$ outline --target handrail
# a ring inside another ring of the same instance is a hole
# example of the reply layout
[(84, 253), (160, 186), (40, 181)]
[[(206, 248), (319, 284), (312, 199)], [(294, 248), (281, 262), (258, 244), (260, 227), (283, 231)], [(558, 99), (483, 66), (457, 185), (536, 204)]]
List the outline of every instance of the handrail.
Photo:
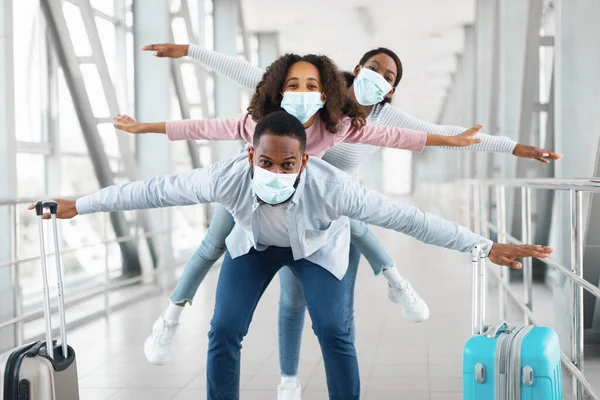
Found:
[[(15, 313), (10, 321), (0, 321), (0, 326), (4, 328), (13, 326), (15, 341), (18, 346), (23, 343), (24, 323), (37, 319), (43, 315), (40, 310), (35, 310), (25, 313), (23, 309), (23, 301), (24, 293), (21, 287), (21, 264), (35, 262), (40, 259), (40, 256), (18, 258), (18, 214), (21, 207), (25, 210), (27, 204), (34, 203), (39, 200), (59, 198), (74, 200), (82, 196), (52, 196), (48, 195), (41, 198), (19, 197), (0, 197), (0, 207), (7, 207), (10, 214), (9, 218), (12, 224), (11, 235), (11, 243), (10, 259), (0, 261), (0, 268), (10, 267), (11, 271), (11, 285), (14, 289), (12, 295), (15, 306)], [(107, 249), (110, 245), (129, 242), (136, 242), (140, 240), (151, 238), (163, 238), (180, 229), (179, 227), (168, 227), (168, 229), (154, 230), (146, 232), (138, 228), (132, 233), (125, 236), (109, 238), (109, 213), (104, 213), (103, 228), (100, 226), (100, 239), (93, 243), (79, 244), (67, 249), (61, 249), (61, 254), (78, 254), (82, 250), (89, 249), (97, 247)], [(105, 251), (104, 260), (104, 282), (100, 282), (96, 287), (92, 287), (87, 290), (76, 290), (71, 298), (71, 305), (103, 295), (105, 306), (103, 311), (108, 319), (112, 307), (109, 302), (109, 293), (117, 288), (133, 283), (142, 281), (143, 277), (137, 277), (121, 280), (116, 284), (110, 279), (108, 251)], [(45, 256), (52, 256), (55, 252), (50, 252)], [(162, 241), (164, 246), (168, 241)], [(145, 272), (144, 277), (149, 275)]]
[(45, 200), (53, 200), (58, 198), (68, 200), (75, 200), (81, 197), (83, 197), (86, 195), (82, 195), (78, 196), (50, 196), (34, 197), (36, 198), (30, 197), (18, 197), (14, 198), (8, 197), (0, 197), (0, 206), (7, 206), (23, 204), (30, 203), (34, 203), (40, 200), (44, 201)]
[[(487, 180), (469, 179), (456, 182), (470, 187), (470, 204), (474, 209), (470, 216), (472, 227), (476, 232), (485, 236), (486, 232), (496, 232), (499, 242), (519, 244), (531, 242), (531, 225), (532, 221), (531, 202), (531, 189), (538, 189), (570, 192), (571, 241), (571, 267), (567, 268), (551, 258), (539, 260), (551, 267), (570, 280), (572, 284), (572, 311), (570, 343), (570, 356), (561, 351), (561, 361), (573, 378), (573, 400), (583, 400), (585, 391), (596, 400), (600, 400), (600, 394), (586, 379), (584, 374), (583, 289), (600, 299), (600, 288), (583, 278), (583, 193), (600, 193), (600, 178), (591, 178), (563, 179), (491, 179)], [(532, 311), (532, 269), (531, 258), (523, 261), (524, 303), (509, 285), (508, 276), (504, 273), (500, 274), (492, 270), (492, 276), (499, 282), (499, 309), (500, 319), (504, 320), (506, 295), (513, 300), (525, 316), (525, 324), (535, 323), (536, 319)], [(521, 189), (522, 241), (506, 233), (506, 216), (505, 211), (506, 197), (505, 190), (506, 186)], [(497, 227), (489, 219), (487, 208), (489, 207), (488, 188), (495, 188), (497, 202), (496, 213)]]
[(550, 178), (528, 179), (492, 179), (486, 180), (468, 179), (455, 181), (458, 183), (462, 183), (468, 185), (495, 186), (500, 185), (514, 187), (527, 187), (539, 189), (562, 190), (572, 190), (583, 191), (593, 193), (600, 193), (600, 177), (594, 177), (592, 178), (580, 178), (564, 179)]
[[(561, 264), (551, 258), (543, 258), (533, 257), (551, 267), (555, 268), (560, 273), (568, 277), (582, 286), (589, 292), (596, 297), (600, 299), (600, 288), (592, 284), (586, 280), (581, 278), (570, 270)], [(523, 242), (510, 235), (511, 234), (505, 233), (508, 242), (515, 244), (523, 244)], [(492, 224), (487, 221), (488, 225), (488, 229), (498, 234), (498, 229)]]
[[(68, 248), (60, 251), (61, 254), (70, 254), (81, 250), (109, 244), (117, 243), (117, 244), (143, 239), (150, 238), (161, 235), (174, 232), (176, 229), (167, 229), (163, 230), (160, 230), (134, 235), (121, 236), (114, 239), (105, 240), (90, 244), (83, 245), (78, 247)], [(0, 263), (0, 268), (13, 265), (18, 266), (18, 265), (39, 260), (41, 256), (35, 256), (27, 258), (12, 260)], [(50, 252), (45, 255), (48, 256), (54, 256), (55, 252)]]
[[(109, 292), (140, 282), (148, 276), (139, 275), (106, 285), (104, 285), (100, 288), (92, 290), (83, 290), (69, 296), (69, 300), (65, 301), (65, 308), (68, 308), (98, 296), (107, 291)], [(0, 329), (2, 329), (20, 322), (28, 322), (36, 319), (42, 317), (44, 314), (43, 308), (35, 311), (30, 312), (0, 323)], [(152, 276), (177, 269), (172, 265), (171, 267), (161, 268), (153, 270), (148, 273)], [(56, 304), (51, 308), (51, 312), (55, 312), (59, 309)], [(182, 264), (184, 261), (173, 263), (178, 265)]]

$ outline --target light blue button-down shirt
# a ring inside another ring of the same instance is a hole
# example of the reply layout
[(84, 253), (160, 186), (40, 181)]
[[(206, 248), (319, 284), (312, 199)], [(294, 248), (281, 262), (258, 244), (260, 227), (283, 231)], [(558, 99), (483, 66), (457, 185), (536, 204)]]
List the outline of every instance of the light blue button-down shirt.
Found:
[[(342, 172), (320, 159), (310, 158), (307, 166), (301, 176), (295, 192), (287, 205), (286, 214), (291, 249), (295, 260), (306, 259), (324, 268), (341, 280), (347, 270), (350, 238), (348, 218), (361, 220), (367, 223), (395, 230), (413, 237), (420, 241), (464, 252), (471, 251), (476, 244), (486, 241), (488, 253), (492, 242), (456, 224), (408, 205), (398, 203), (374, 190), (367, 189)], [(266, 206), (253, 194), (251, 172), (246, 152), (234, 159), (216, 163), (204, 168), (177, 175), (157, 177), (144, 181), (111, 186), (77, 200), (76, 207), (79, 214), (200, 204), (205, 203), (220, 203), (233, 215), (236, 225), (226, 241), (232, 259), (247, 254), (253, 246), (260, 251), (267, 247), (258, 243), (261, 226), (259, 207)]]

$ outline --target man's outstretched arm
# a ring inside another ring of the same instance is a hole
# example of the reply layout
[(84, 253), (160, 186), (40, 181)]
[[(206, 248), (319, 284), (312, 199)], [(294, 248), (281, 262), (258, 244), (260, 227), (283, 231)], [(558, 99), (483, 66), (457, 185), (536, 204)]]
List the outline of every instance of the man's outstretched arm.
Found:
[(522, 265), (515, 259), (525, 257), (533, 257), (546, 258), (553, 250), (548, 246), (529, 245), (498, 244), (472, 232), (464, 227), (433, 214), (423, 212), (415, 207), (399, 203), (373, 190), (368, 189), (348, 179), (344, 184), (340, 198), (341, 214), (371, 224), (398, 231), (425, 243), (431, 244), (463, 252), (470, 252), (475, 245), (484, 242), (487, 248), (486, 252), (491, 261), (497, 264), (519, 269)]
[[(214, 180), (216, 179), (215, 166), (212, 165), (206, 168), (198, 169), (182, 174), (166, 176), (158, 176), (145, 181), (132, 182), (108, 187), (97, 192), (80, 198), (76, 200), (70, 200), (58, 199), (57, 218), (68, 219), (80, 214), (87, 214), (97, 212), (106, 212), (156, 208), (210, 203), (215, 201), (214, 188)], [(33, 209), (35, 205), (30, 205), (28, 209)], [(43, 218), (51, 218), (49, 214)]]

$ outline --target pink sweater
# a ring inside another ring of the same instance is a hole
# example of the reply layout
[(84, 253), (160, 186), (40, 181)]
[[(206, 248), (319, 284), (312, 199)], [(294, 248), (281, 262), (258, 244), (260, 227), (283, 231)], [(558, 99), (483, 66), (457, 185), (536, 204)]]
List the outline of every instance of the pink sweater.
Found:
[[(350, 117), (343, 116), (338, 125), (338, 130), (335, 134), (327, 131), (325, 124), (318, 116), (312, 126), (306, 129), (307, 139), (306, 153), (312, 156), (321, 157), (329, 149), (342, 142), (353, 143), (361, 143), (379, 146), (410, 150), (418, 152), (423, 151), (427, 137), (427, 133), (408, 129), (366, 124), (363, 128), (358, 129), (352, 126)], [(226, 119), (213, 119), (185, 120), (166, 122), (166, 132), (170, 140), (241, 140), (251, 143), (256, 125), (249, 114), (244, 114), (238, 117)]]

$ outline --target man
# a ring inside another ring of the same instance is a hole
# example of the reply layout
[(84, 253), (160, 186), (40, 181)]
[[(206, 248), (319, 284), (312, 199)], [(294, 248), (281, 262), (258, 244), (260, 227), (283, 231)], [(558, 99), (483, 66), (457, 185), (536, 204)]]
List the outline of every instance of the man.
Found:
[(294, 117), (284, 112), (277, 112), (264, 117), (257, 125), (247, 159), (242, 155), (233, 160), (221, 162), (180, 175), (157, 177), (144, 182), (135, 182), (112, 186), (76, 201), (58, 200), (58, 218), (68, 218), (93, 212), (139, 209), (216, 202), (222, 204), (234, 217), (236, 225), (227, 240), (227, 251), (220, 273), (214, 313), (211, 323), (207, 364), (207, 385), (208, 399), (239, 399), (239, 386), (241, 341), (247, 332), (254, 310), (262, 294), (277, 271), (284, 265), (288, 265), (301, 282), (307, 305), (323, 354), (330, 398), (342, 400), (358, 399), (360, 394), (358, 366), (345, 307), (346, 286), (344, 276), (347, 269), (350, 239), (348, 217), (399, 231), (425, 242), (465, 252), (469, 251), (477, 244), (485, 242), (489, 258), (496, 264), (520, 268), (515, 258), (531, 256), (546, 257), (552, 250), (543, 246), (495, 244), (455, 224), (412, 207), (396, 203), (375, 191), (364, 188), (347, 175), (318, 159), (309, 159), (305, 153), (306, 135), (302, 124)]

